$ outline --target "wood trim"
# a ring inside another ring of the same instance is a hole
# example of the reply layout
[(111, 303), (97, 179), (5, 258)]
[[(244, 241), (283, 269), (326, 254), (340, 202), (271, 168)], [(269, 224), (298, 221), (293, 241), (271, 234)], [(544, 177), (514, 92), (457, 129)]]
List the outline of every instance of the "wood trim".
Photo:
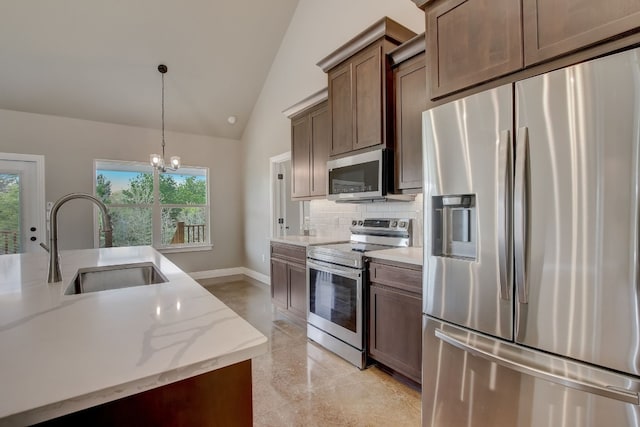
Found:
[(416, 5), (419, 8), (424, 10), (425, 8), (428, 4), (433, 2), (435, 0), (412, 0)]
[(392, 66), (396, 66), (405, 61), (426, 51), (426, 38), (425, 33), (421, 33), (389, 52), (388, 55)]
[(385, 16), (354, 37), (329, 55), (322, 59), (316, 64), (325, 72), (327, 72), (347, 59), (377, 40), (382, 38), (386, 38), (394, 44), (399, 45), (417, 35), (417, 34), (390, 18)]
[(309, 109), (316, 106), (320, 104), (328, 99), (328, 88), (326, 87), (310, 95), (302, 100), (282, 111), (285, 116), (290, 119), (299, 114), (304, 113)]

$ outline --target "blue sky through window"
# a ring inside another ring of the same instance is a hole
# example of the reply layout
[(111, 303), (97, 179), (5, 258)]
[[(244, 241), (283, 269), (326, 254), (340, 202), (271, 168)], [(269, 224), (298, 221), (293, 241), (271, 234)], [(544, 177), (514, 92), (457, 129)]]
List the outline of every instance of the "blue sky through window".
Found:
[[(111, 182), (111, 190), (114, 192), (129, 188), (129, 181), (138, 176), (140, 172), (105, 170), (98, 169), (96, 172), (97, 175), (103, 174), (105, 178)], [(189, 177), (194, 175), (186, 175), (174, 173), (170, 174), (178, 185), (182, 184)], [(206, 181), (204, 176), (196, 175), (196, 181)]]

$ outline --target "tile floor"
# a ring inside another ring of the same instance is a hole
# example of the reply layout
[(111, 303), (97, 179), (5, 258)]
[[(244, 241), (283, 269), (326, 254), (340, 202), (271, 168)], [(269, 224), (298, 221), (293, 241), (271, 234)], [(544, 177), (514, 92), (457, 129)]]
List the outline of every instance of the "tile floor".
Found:
[(249, 278), (231, 282), (212, 284), (204, 280), (198, 281), (207, 289), (269, 338), (269, 352), (252, 360), (253, 386), (254, 426), (420, 426), (421, 421), (420, 396), (419, 392), (399, 382), (374, 366), (361, 371), (306, 338), (306, 331), (302, 326), (290, 321), (271, 307), (269, 288)]

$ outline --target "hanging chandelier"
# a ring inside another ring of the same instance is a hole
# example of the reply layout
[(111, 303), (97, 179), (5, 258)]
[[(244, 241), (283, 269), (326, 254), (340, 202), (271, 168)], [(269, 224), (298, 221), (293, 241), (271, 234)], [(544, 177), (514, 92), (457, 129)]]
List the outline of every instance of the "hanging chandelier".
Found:
[(181, 166), (181, 160), (179, 156), (171, 156), (169, 165), (165, 165), (165, 129), (164, 118), (165, 114), (164, 97), (164, 76), (168, 69), (166, 65), (160, 64), (157, 69), (161, 73), (162, 79), (162, 154), (150, 154), (150, 164), (156, 169), (161, 172), (165, 172), (167, 169), (176, 170)]

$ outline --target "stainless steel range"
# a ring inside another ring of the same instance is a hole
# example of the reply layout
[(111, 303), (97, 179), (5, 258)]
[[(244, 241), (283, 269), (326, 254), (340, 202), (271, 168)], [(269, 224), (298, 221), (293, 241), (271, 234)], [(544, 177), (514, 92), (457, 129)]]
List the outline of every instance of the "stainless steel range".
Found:
[(411, 219), (377, 218), (375, 219), (353, 220), (350, 228), (351, 238), (349, 243), (314, 246), (310, 246), (307, 251), (307, 284), (309, 299), (307, 337), (337, 354), (361, 369), (366, 365), (365, 327), (364, 316), (367, 299), (365, 293), (367, 251), (411, 246)]

